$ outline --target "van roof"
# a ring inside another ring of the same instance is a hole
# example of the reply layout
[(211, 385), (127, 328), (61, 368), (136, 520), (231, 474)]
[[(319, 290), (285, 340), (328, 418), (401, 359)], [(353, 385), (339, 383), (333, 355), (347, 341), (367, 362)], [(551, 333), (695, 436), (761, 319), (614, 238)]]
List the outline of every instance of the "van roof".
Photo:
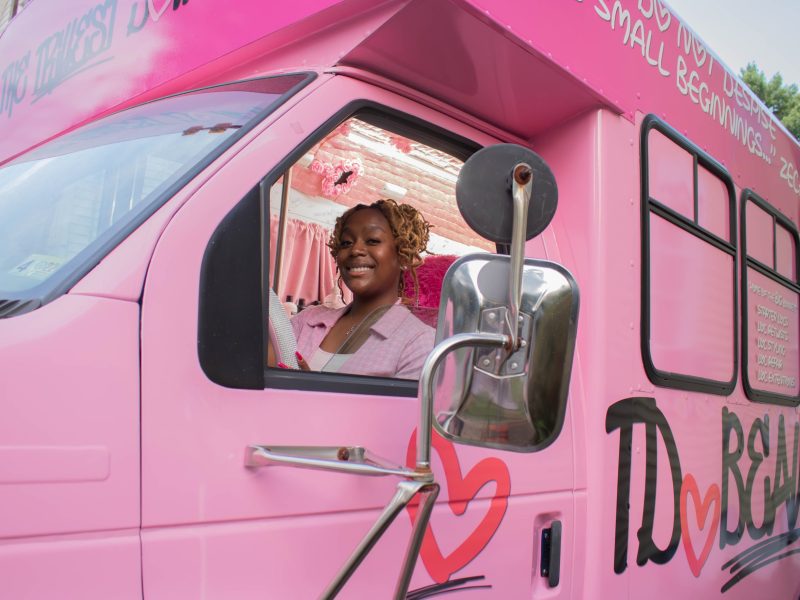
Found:
[(772, 179), (769, 193), (796, 193), (780, 176), (782, 162), (800, 164), (800, 147), (773, 115), (662, 0), (576, 0), (520, 2), (516, 0), (314, 0), (288, 3), (239, 0), (235, 10), (217, 3), (159, 0), (34, 0), (11, 23), (0, 38), (2, 84), (0, 114), (4, 134), (0, 140), (0, 162), (76, 126), (113, 111), (176, 92), (221, 82), (290, 70), (333, 70), (357, 76), (366, 74), (390, 87), (414, 91), (470, 114), (525, 141), (592, 108), (603, 107), (631, 121), (654, 112), (719, 160), (735, 177), (744, 170), (751, 174), (737, 184)]

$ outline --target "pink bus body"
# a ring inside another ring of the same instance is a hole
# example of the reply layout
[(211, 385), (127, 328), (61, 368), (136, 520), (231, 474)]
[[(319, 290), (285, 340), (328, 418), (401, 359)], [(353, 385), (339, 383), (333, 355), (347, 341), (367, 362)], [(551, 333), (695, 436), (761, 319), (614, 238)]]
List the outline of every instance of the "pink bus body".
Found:
[[(182, 110), (212, 111), (188, 91), (251, 79), (271, 99), (248, 124), (197, 123), (229, 140), (165, 187), (158, 202), (89, 248), (66, 256), (40, 252), (15, 259), (0, 241), (0, 515), (0, 597), (12, 599), (316, 598), (322, 593), (393, 492), (390, 480), (285, 468), (249, 469), (241, 459), (248, 444), (363, 446), (398, 464), (411, 460), (418, 410), (413, 388), (372, 385), (347, 375), (331, 385), (298, 372), (265, 374), (260, 353), (237, 374), (213, 370), (227, 359), (214, 346), (216, 320), (249, 308), (247, 299), (213, 284), (220, 272), (262, 270), (259, 238), (253, 258), (213, 253), (248, 209), (245, 200), (313, 153), (291, 192), (324, 188), (323, 141), (355, 114), (362, 140), (384, 126), (408, 158), (408, 142), (437, 137), (470, 150), (506, 141), (529, 147), (546, 160), (559, 183), (559, 207), (549, 228), (526, 245), (527, 255), (566, 266), (580, 288), (581, 306), (566, 413), (554, 439), (532, 452), (510, 452), (453, 443), (433, 434), (433, 470), (441, 489), (411, 582), (410, 599), (449, 593), (470, 598), (800, 598), (800, 341), (798, 251), (800, 147), (748, 89), (661, 0), (328, 0), (216, 3), (193, 0), (33, 0), (0, 36), (0, 214), (7, 222), (17, 214), (11, 193), (48, 169), (69, 152), (83, 152), (93, 141), (136, 144)], [(399, 517), (339, 594), (348, 598), (390, 598), (412, 522)], [(360, 185), (338, 191), (367, 202), (368, 164)], [(285, 263), (289, 279), (305, 267), (298, 257)], [(13, 271), (20, 287), (6, 296), (4, 278)], [(57, 235), (42, 214), (30, 226)], [(135, 128), (125, 130), (127, 110), (139, 110)], [(263, 333), (254, 333), (252, 348), (263, 348)], [(560, 543), (546, 544), (558, 524)]]

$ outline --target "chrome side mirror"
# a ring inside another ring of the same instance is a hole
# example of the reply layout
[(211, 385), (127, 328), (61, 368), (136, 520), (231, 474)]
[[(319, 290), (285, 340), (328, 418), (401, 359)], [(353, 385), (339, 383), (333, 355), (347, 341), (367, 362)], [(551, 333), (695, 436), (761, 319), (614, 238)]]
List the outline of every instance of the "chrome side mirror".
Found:
[[(542, 232), (553, 217), (557, 203), (556, 182), (547, 164), (531, 150), (508, 143), (484, 148), (469, 159), (463, 167), (457, 185), (457, 203), (467, 223), (481, 235), (500, 244), (511, 244), (510, 256), (481, 254), (465, 256), (452, 265), (444, 280), (436, 338), (437, 346), (454, 346), (448, 340), (465, 340), (437, 360), (436, 374), (423, 372), (420, 396), (433, 404), (427, 411), (439, 433), (457, 442), (518, 451), (533, 451), (547, 445), (557, 437), (564, 418), (575, 340), (579, 302), (577, 285), (569, 272), (558, 264), (525, 258), (525, 241)], [(434, 387), (428, 395), (423, 385)]]

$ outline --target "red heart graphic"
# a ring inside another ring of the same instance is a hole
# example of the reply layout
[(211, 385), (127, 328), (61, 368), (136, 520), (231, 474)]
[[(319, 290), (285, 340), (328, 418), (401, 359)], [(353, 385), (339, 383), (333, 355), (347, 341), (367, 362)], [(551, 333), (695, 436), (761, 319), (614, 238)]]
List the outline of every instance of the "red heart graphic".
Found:
[[(695, 577), (699, 577), (702, 569), (709, 555), (719, 526), (721, 505), (720, 492), (719, 488), (715, 483), (710, 486), (701, 502), (700, 492), (695, 479), (692, 474), (687, 474), (682, 482), (680, 500), (680, 513), (682, 538), (685, 551), (690, 568)], [(711, 523), (706, 533), (707, 537), (700, 555), (696, 554), (690, 535), (687, 514), (687, 500), (690, 493), (695, 507), (695, 515), (700, 531), (704, 529), (712, 502), (716, 505)]]
[[(495, 494), (491, 501), (487, 513), (478, 525), (450, 555), (443, 556), (429, 522), (426, 529), (420, 553), (426, 569), (435, 582), (442, 583), (448, 581), (451, 575), (461, 569), (478, 556), (491, 539), (503, 519), (508, 503), (508, 496), (510, 492), (510, 475), (507, 465), (500, 459), (493, 457), (486, 458), (478, 462), (464, 478), (453, 443), (438, 435), (433, 434), (432, 439), (432, 446), (437, 452), (443, 465), (449, 498), (449, 506), (456, 516), (463, 515), (471, 501), (485, 484), (494, 481), (496, 485)], [(415, 461), (416, 431), (410, 438), (407, 454), (407, 464), (413, 465)], [(413, 524), (417, 512), (418, 502), (413, 502), (407, 507)]]

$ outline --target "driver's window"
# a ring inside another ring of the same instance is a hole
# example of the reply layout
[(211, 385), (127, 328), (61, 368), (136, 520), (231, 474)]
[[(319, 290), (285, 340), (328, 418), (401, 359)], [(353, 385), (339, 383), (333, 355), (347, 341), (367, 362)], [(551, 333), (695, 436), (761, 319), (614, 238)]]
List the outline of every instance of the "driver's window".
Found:
[[(449, 266), (459, 255), (494, 250), (493, 245), (476, 235), (461, 218), (456, 205), (455, 185), (464, 160), (477, 148), (434, 135), (432, 131), (370, 110), (346, 119), (307, 150), (269, 186), (268, 281), (290, 322), (302, 360), (301, 369), (330, 374), (416, 380), (425, 357), (432, 349), (442, 277)], [(271, 354), (269, 363), (273, 373), (290, 367)]]

